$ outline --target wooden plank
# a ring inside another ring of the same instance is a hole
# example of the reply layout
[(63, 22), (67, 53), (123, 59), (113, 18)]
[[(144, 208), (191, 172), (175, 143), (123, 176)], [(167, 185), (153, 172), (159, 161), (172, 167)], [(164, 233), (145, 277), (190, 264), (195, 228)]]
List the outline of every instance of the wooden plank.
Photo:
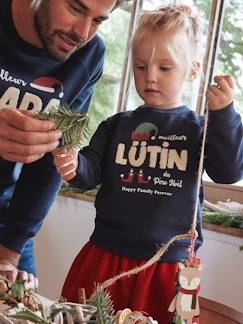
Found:
[(238, 237), (243, 238), (243, 230), (236, 228), (229, 227), (225, 227), (220, 225), (212, 224), (211, 223), (203, 222), (203, 228), (209, 230), (210, 230), (221, 233)]

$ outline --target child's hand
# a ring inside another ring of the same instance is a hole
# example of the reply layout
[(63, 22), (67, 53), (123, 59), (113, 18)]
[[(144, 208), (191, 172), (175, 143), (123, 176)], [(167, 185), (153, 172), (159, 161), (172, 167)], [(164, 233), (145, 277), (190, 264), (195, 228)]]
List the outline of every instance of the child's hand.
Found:
[(219, 110), (226, 107), (227, 106), (233, 101), (234, 92), (235, 88), (235, 82), (232, 76), (228, 75), (223, 75), (225, 76), (215, 76), (214, 80), (216, 84), (214, 84), (208, 88), (207, 93), (208, 104), (209, 110)]
[(67, 150), (63, 148), (56, 148), (52, 153), (54, 157), (54, 163), (58, 171), (62, 177), (65, 181), (68, 181), (72, 179), (76, 176), (76, 172), (78, 165), (78, 150), (73, 150), (69, 152), (65, 151)]

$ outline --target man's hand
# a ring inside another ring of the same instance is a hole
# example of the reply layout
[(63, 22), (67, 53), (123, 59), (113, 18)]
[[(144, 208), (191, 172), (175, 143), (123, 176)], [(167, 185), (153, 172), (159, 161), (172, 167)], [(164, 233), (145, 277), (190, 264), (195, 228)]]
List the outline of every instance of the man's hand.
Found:
[(3, 246), (0, 245), (0, 275), (6, 276), (8, 280), (12, 281), (13, 282), (17, 280), (26, 280), (25, 287), (27, 289), (31, 288), (35, 290), (38, 288), (38, 279), (34, 277), (34, 275), (33, 274), (18, 270), (17, 267), (20, 258), (20, 254)]
[(214, 80), (215, 84), (209, 87), (207, 91), (207, 95), (208, 103), (209, 110), (219, 110), (226, 107), (227, 106), (232, 103), (235, 89), (235, 82), (232, 76), (228, 75), (223, 75), (225, 76), (215, 76)]
[(36, 119), (30, 112), (5, 108), (0, 111), (0, 156), (7, 160), (15, 162), (30, 163), (39, 159), (46, 153), (51, 151), (59, 145), (58, 140), (61, 136), (61, 132), (55, 129), (55, 124), (51, 121), (45, 121)]
[(72, 179), (76, 176), (76, 172), (78, 165), (78, 150), (75, 149), (68, 152), (63, 148), (56, 148), (52, 153), (54, 157), (54, 162), (58, 171), (62, 177), (65, 181), (68, 181)]

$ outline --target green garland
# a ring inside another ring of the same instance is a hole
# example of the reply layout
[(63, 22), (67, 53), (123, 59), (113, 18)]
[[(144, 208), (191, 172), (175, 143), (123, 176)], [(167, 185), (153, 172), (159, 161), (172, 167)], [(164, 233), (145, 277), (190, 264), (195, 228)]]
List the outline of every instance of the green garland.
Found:
[(214, 224), (219, 225), (226, 227), (238, 228), (243, 230), (243, 214), (241, 213), (227, 213), (219, 212), (205, 211), (205, 209), (202, 213), (203, 221)]
[[(220, 225), (226, 227), (237, 228), (243, 230), (243, 214), (241, 213), (231, 213), (215, 212), (203, 210), (202, 215), (203, 221), (213, 224)], [(243, 245), (239, 247), (240, 251), (243, 251)]]

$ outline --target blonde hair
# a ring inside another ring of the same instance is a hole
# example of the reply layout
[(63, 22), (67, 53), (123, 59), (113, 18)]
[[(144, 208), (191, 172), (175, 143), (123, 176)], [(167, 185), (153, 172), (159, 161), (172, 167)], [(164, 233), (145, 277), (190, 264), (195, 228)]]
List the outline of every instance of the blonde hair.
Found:
[[(187, 54), (187, 60), (192, 62), (195, 59), (201, 56), (201, 51), (203, 47), (203, 27), (201, 19), (198, 15), (195, 14), (193, 8), (186, 5), (166, 5), (161, 7), (155, 11), (147, 11), (143, 12), (139, 20), (138, 26), (132, 39), (132, 49), (134, 49), (141, 39), (146, 31), (149, 30), (156, 32), (161, 32), (165, 31), (172, 32), (185, 32), (188, 39), (188, 46), (191, 48), (184, 49), (190, 52), (190, 58)], [(178, 61), (178, 57), (173, 50), (174, 49), (168, 48), (169, 51), (174, 58)]]

